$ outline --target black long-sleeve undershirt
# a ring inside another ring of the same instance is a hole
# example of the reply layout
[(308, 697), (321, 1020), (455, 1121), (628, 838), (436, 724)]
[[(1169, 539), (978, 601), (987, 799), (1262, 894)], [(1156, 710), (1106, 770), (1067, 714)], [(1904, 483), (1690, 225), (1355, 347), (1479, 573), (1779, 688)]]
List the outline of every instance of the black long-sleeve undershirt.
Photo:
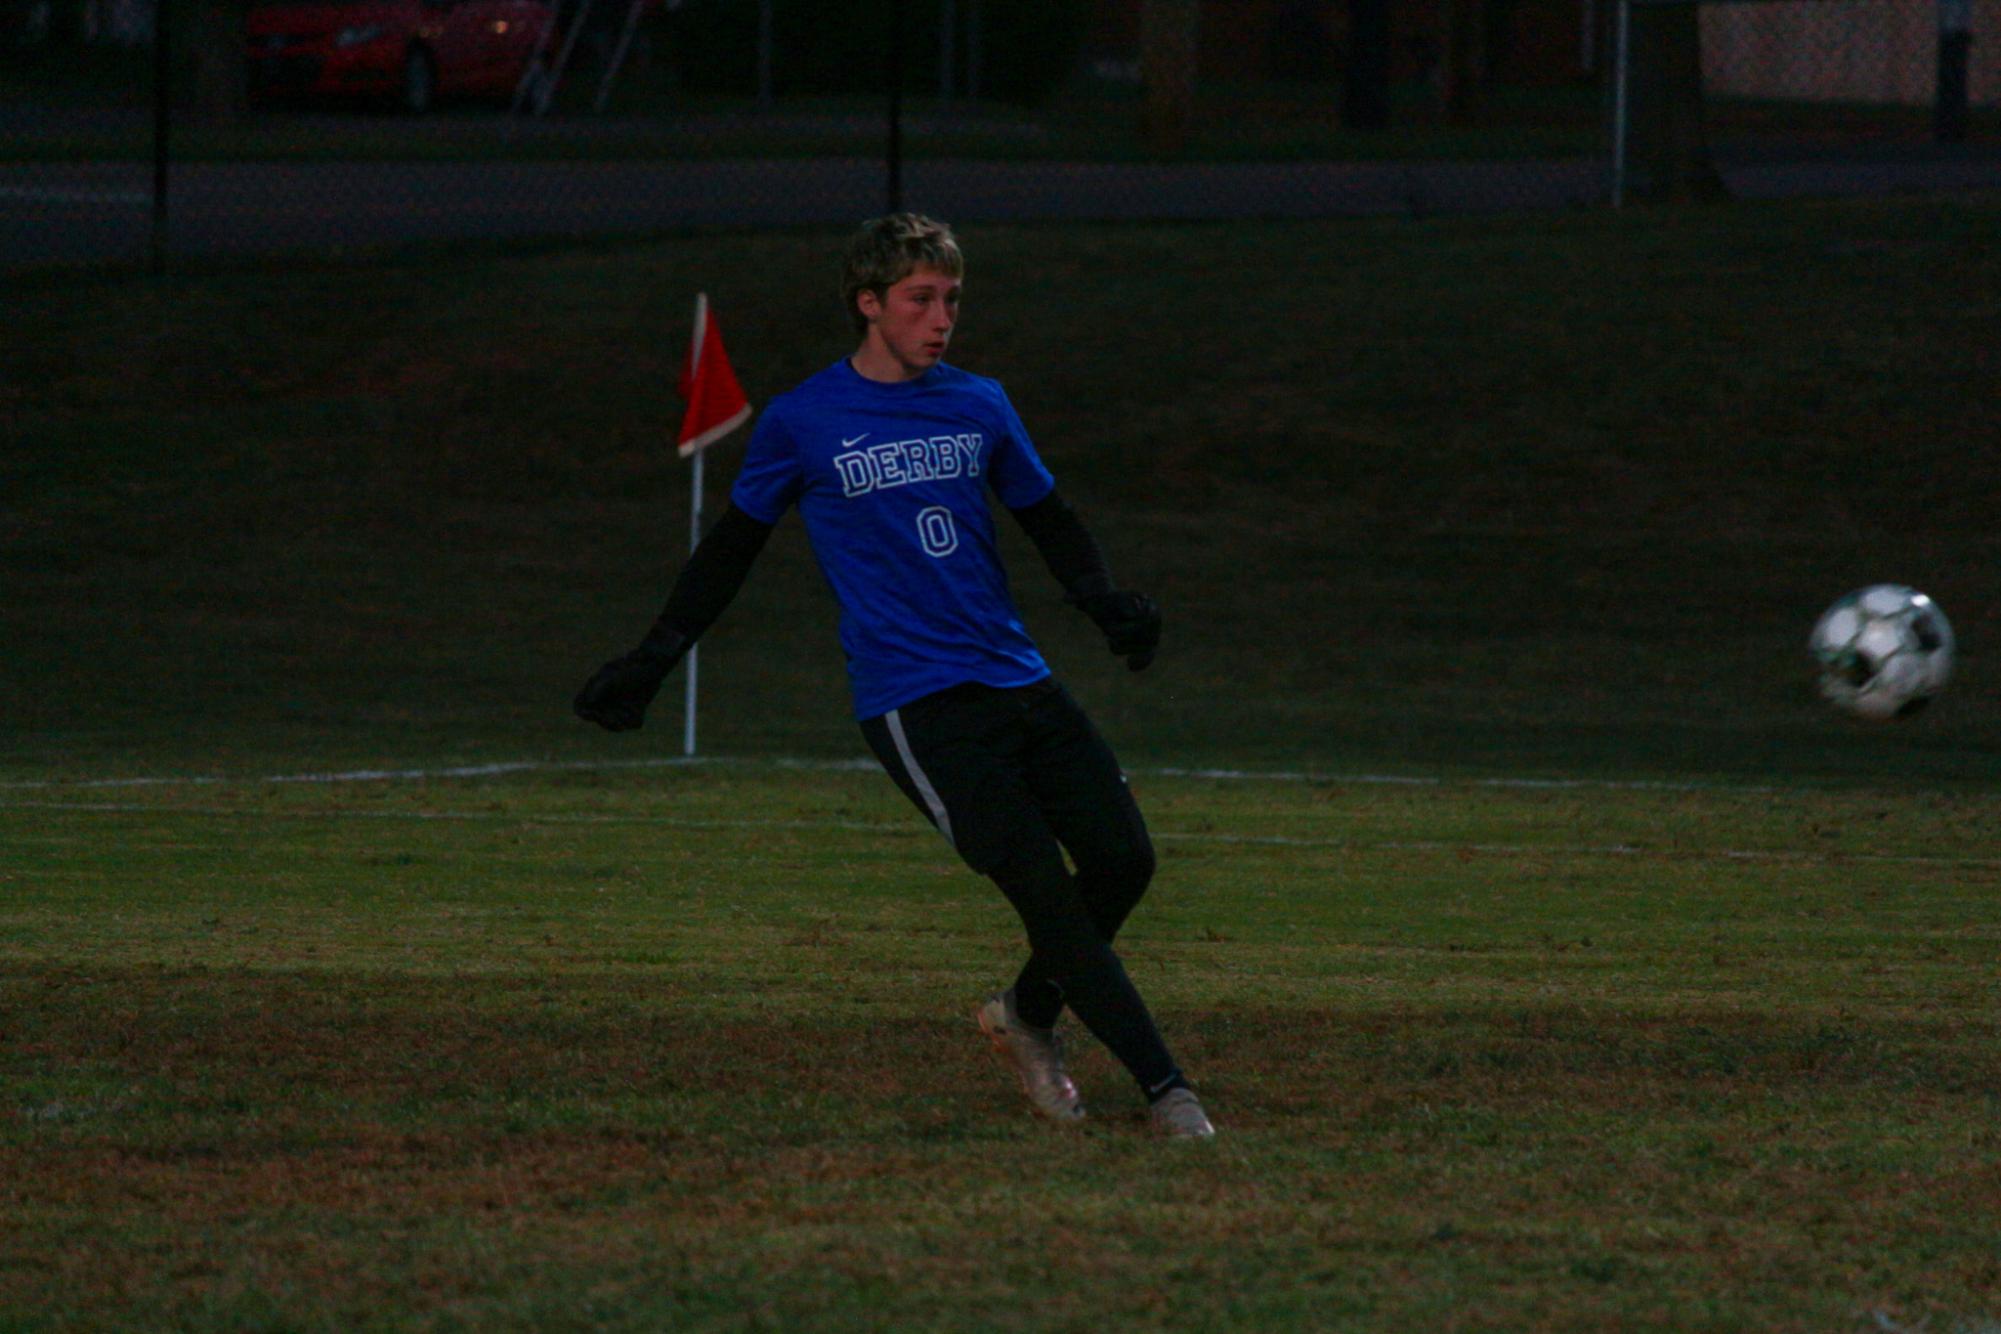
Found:
[(719, 617), (735, 597), (772, 532), (773, 525), (762, 523), (731, 504), (698, 544), (678, 576), (664, 608), (647, 638), (647, 644), (676, 652), (695, 641)]
[[(679, 574), (664, 607), (647, 639), (646, 646), (675, 653), (691, 644), (717, 620), (738, 593), (774, 528), (731, 504), (703, 538)], [(1114, 588), (1105, 554), (1067, 501), (1053, 489), (1041, 501), (1011, 511), (1072, 603)]]
[(1075, 511), (1054, 488), (1041, 501), (1011, 511), (1072, 603), (1093, 595), (1111, 591), (1115, 588), (1105, 554)]

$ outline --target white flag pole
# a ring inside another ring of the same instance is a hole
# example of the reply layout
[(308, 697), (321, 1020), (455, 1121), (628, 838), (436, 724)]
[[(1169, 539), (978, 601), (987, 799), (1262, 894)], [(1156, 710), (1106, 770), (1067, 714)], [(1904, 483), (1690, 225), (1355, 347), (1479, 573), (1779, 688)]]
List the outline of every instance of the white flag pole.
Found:
[[(693, 757), (696, 753), (696, 727), (698, 671), (698, 645), (690, 648), (685, 660), (684, 729), (684, 756)], [(694, 451), (691, 493), (690, 549), (691, 555), (700, 542), (705, 448)], [(699, 372), (707, 319), (707, 300), (705, 292), (697, 295), (692, 341), (691, 371)]]
[[(684, 755), (691, 757), (696, 754), (696, 704), (699, 645), (690, 647), (685, 660)], [(693, 469), (690, 554), (699, 543), (702, 505), (703, 463), (705, 451), (697, 451), (694, 457)]]

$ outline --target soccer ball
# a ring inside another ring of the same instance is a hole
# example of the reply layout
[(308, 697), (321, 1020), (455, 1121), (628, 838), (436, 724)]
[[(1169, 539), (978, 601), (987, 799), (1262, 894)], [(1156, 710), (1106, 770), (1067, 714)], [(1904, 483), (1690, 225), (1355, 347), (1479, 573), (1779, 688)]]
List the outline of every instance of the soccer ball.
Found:
[(1868, 720), (1902, 718), (1920, 709), (1945, 686), (1952, 670), (1955, 642), (1949, 622), (1934, 602), (1922, 592), (1902, 585), (1876, 584), (1845, 595), (1826, 610), (1813, 629), (1808, 646), (1820, 666), (1819, 692), (1840, 709)]

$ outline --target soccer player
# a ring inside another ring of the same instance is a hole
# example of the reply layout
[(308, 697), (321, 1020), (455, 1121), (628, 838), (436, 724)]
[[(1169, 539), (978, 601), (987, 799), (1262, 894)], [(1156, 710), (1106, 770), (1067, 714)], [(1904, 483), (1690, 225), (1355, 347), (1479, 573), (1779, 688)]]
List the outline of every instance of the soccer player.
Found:
[(943, 361), (959, 312), (964, 259), (948, 226), (920, 215), (900, 212), (864, 223), (845, 253), (843, 299), (860, 339), (855, 351), (768, 404), (756, 427), (727, 509), (687, 560), (657, 621), (636, 649), (600, 668), (575, 697), (574, 712), (613, 731), (637, 728), (668, 672), (734, 597), (776, 523), (796, 504), (818, 562), (842, 609), (841, 632), (860, 731), (892, 779), (973, 870), (993, 879), (1021, 917), (1031, 953), (1012, 986), (981, 1004), (975, 1018), (1043, 1118), (1070, 1125), (1086, 1116), (1054, 1026), (1066, 1007), (1118, 1057), (1148, 1098), (1153, 1126), (1171, 1137), (1207, 1137), (1215, 1132), (1113, 948), (1114, 937), (1148, 885), (1156, 863), (1144, 821), (1108, 745), (1044, 662), (1011, 602), (987, 490), (1015, 516), (1066, 593), (1136, 672), (1155, 658), (1162, 618), (1150, 598), (1117, 588), (1100, 547), (1060, 494), (1000, 384)]

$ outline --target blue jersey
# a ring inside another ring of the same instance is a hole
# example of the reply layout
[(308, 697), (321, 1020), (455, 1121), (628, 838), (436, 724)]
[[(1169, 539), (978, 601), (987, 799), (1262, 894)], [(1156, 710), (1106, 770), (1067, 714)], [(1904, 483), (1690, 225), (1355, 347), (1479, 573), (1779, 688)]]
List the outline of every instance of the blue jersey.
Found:
[(760, 417), (730, 498), (748, 516), (772, 525), (796, 502), (821, 571), (842, 607), (841, 628), (857, 719), (873, 718), (932, 692), (966, 682), (1008, 687), (1030, 684), (1051, 674), (1011, 603), (986, 490), (1011, 509), (1044, 499), (1055, 486), (999, 382), (940, 363), (915, 380), (886, 384), (864, 378), (844, 359), (771, 402)]

